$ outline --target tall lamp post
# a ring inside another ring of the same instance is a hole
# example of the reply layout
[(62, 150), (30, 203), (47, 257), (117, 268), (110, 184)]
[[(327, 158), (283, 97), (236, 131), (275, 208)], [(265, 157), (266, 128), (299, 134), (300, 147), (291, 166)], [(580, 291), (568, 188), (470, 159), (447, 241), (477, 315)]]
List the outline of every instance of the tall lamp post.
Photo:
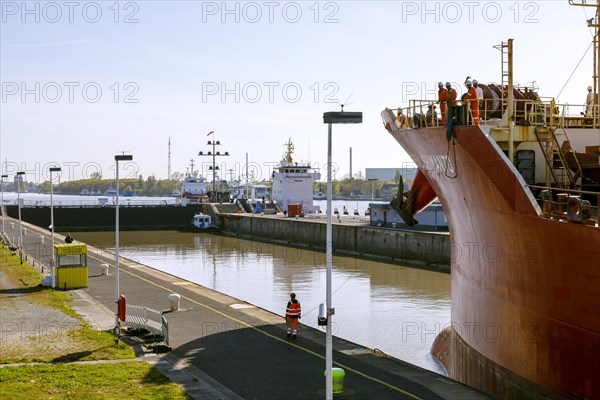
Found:
[[(216, 146), (221, 145), (220, 141), (214, 140), (209, 140), (207, 145), (212, 146), (212, 153), (210, 150), (206, 153), (200, 151), (198, 155), (201, 156), (212, 156), (212, 166), (208, 169), (213, 171), (213, 182), (212, 189), (214, 194), (216, 189), (215, 185), (216, 177), (216, 171), (220, 168), (216, 164), (216, 156), (229, 156), (229, 153), (227, 151), (222, 154), (214, 150)], [(210, 131), (207, 136), (214, 135), (214, 131)]]
[(368, 181), (371, 181), (371, 202), (375, 201), (374, 200), (374, 182), (378, 180), (378, 178), (368, 178)]
[(9, 176), (4, 174), (0, 176), (0, 188), (1, 192), (0, 208), (2, 212), (2, 224), (1, 228), (2, 230), (1, 234), (3, 239), (5, 233), (5, 227), (4, 223), (5, 215), (5, 210), (3, 196), (3, 192), (4, 180)]
[(49, 167), (50, 176), (50, 180), (51, 198), (50, 196), (51, 204), (51, 221), (50, 225), (51, 231), (51, 240), (52, 262), (52, 288), (55, 289), (55, 267), (56, 261), (54, 253), (55, 231), (53, 209), (53, 180), (52, 173), (61, 171), (61, 167)]
[(19, 229), (19, 251), (20, 261), (22, 264), (23, 260), (23, 254), (22, 256), (23, 250), (22, 251), (23, 242), (22, 230), (21, 211), (20, 188), (20, 182), (22, 178), (21, 177), (26, 174), (24, 173), (26, 172), (20, 171), (16, 173), (17, 182), (18, 206)]
[(332, 303), (332, 289), (331, 285), (332, 275), (332, 253), (333, 249), (332, 242), (332, 124), (353, 124), (362, 123), (362, 112), (344, 112), (342, 107), (342, 112), (327, 112), (323, 114), (324, 123), (328, 124), (328, 141), (327, 164), (327, 215), (326, 238), (326, 313), (327, 317), (326, 330), (326, 400), (333, 400), (333, 392), (332, 367), (333, 361), (332, 346), (333, 342), (332, 337), (332, 317), (335, 312)]
[(119, 284), (119, 189), (119, 161), (132, 161), (132, 155), (123, 155), (115, 155), (116, 167), (116, 183), (115, 224), (115, 267), (116, 271), (115, 276), (116, 276), (115, 305), (116, 309), (115, 320), (115, 333), (117, 342), (120, 331), (119, 312), (119, 291), (120, 293)]

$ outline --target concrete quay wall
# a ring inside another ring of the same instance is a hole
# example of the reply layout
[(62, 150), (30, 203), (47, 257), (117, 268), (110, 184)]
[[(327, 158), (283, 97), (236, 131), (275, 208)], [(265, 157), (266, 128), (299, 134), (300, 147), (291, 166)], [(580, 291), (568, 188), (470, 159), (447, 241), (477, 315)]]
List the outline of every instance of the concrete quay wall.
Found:
[[(392, 261), (427, 267), (438, 270), (449, 272), (450, 267), (450, 238), (448, 233), (426, 232), (377, 227), (361, 224), (338, 222), (334, 220), (332, 227), (332, 239), (334, 252), (344, 253), (376, 259), (380, 261)], [(306, 218), (290, 218), (236, 214), (222, 214), (218, 216), (221, 232), (225, 234), (239, 236), (246, 239), (270, 241), (276, 243), (301, 246), (324, 251), (326, 239), (326, 221)]]

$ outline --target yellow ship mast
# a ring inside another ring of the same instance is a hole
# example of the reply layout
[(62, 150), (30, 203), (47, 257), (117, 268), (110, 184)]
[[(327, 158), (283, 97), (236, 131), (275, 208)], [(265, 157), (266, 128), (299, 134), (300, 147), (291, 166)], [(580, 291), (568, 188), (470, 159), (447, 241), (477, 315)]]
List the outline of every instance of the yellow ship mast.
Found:
[(285, 145), (287, 147), (287, 151), (285, 157), (286, 166), (287, 165), (293, 165), (293, 163), (292, 154), (294, 150), (294, 146), (292, 142), (291, 143), (291, 138), (289, 138)]
[[(593, 45), (594, 49), (593, 66), (593, 90), (594, 106), (598, 108), (598, 93), (600, 90), (600, 24), (599, 16), (600, 10), (600, 0), (596, 0), (595, 2), (588, 2), (585, 0), (580, 0), (580, 2), (573, 0), (569, 0), (569, 4), (573, 6), (591, 7), (595, 7), (595, 16), (587, 21), (590, 28), (594, 28)], [(593, 114), (593, 127), (597, 128), (600, 124), (597, 108), (595, 108)]]

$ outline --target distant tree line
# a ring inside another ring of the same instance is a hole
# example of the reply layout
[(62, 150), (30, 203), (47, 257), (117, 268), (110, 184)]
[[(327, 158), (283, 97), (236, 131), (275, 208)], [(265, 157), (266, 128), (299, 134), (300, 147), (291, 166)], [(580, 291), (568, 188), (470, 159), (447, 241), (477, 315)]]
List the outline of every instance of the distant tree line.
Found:
[[(120, 193), (134, 191), (136, 195), (147, 196), (159, 196), (170, 195), (175, 190), (179, 190), (181, 186), (181, 182), (176, 179), (158, 179), (153, 176), (149, 176), (144, 180), (141, 175), (136, 179), (120, 179)], [(103, 195), (108, 189), (115, 189), (115, 179), (102, 179), (99, 175), (91, 178), (62, 182), (54, 187), (53, 192), (59, 194), (77, 195), (84, 194), (99, 194)], [(39, 185), (39, 193), (50, 193), (50, 182), (47, 181)]]

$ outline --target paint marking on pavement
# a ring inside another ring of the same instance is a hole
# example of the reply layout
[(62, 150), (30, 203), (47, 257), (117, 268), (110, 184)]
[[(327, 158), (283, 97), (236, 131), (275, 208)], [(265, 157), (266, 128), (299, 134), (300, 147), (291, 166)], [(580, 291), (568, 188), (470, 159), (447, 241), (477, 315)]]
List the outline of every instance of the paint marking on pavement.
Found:
[(238, 304), (231, 304), (230, 307), (236, 309), (243, 309), (258, 308), (254, 305), (250, 304), (242, 304), (236, 303)]

